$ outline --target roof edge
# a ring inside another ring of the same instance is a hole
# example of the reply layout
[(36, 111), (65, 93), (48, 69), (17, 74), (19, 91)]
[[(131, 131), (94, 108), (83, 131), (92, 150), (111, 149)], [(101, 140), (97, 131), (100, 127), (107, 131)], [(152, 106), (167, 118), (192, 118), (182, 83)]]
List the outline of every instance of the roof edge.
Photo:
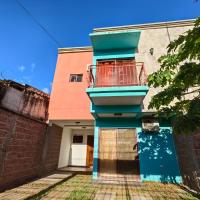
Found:
[(175, 21), (159, 22), (153, 23), (139, 24), (133, 25), (117, 26), (113, 27), (95, 28), (94, 27), (93, 32), (98, 32), (111, 31), (115, 31), (131, 29), (138, 29), (138, 30), (153, 29), (164, 28), (169, 27), (167, 28), (174, 27), (191, 26), (195, 25), (194, 24), (195, 19), (189, 19), (187, 20), (179, 20)]
[(6, 79), (2, 80), (0, 78), (0, 87), (13, 88), (20, 91), (31, 91), (32, 94), (37, 94), (44, 97), (48, 97), (49, 99), (49, 94), (39, 89), (34, 87), (27, 84), (23, 84), (16, 82), (15, 81)]
[(81, 47), (71, 47), (67, 48), (69, 47), (65, 48), (58, 48), (58, 53), (60, 54), (64, 53), (68, 53), (72, 52), (70, 53), (81, 52), (89, 52), (93, 51), (92, 46), (85, 46)]

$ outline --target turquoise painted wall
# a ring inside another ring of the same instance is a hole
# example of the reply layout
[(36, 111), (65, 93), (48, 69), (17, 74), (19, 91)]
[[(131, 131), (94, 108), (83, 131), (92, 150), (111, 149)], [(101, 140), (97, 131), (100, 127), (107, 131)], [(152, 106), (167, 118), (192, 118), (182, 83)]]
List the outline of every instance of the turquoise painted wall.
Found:
[(137, 128), (137, 135), (139, 147), (140, 168), (140, 172), (141, 180), (144, 181), (171, 182), (169, 183), (181, 183), (182, 181), (178, 162), (172, 134), (171, 129), (168, 125), (167, 127), (161, 127), (159, 133), (156, 133), (148, 134), (141, 131), (141, 128)]
[(161, 128), (160, 133), (152, 134), (146, 134), (141, 131), (141, 121), (133, 118), (104, 118), (100, 119), (96, 119), (95, 133), (94, 142), (94, 156), (93, 177), (95, 180), (98, 176), (98, 136), (100, 128), (136, 128), (137, 132), (137, 135), (139, 146), (140, 172), (142, 181), (153, 181), (164, 182), (181, 183), (182, 179), (180, 175), (180, 172), (178, 163), (174, 144), (173, 137), (170, 126), (166, 124), (161, 124)]
[(92, 113), (136, 113), (141, 112), (141, 106), (139, 105), (109, 105), (109, 106), (107, 105), (97, 106), (93, 104), (91, 104), (90, 111)]

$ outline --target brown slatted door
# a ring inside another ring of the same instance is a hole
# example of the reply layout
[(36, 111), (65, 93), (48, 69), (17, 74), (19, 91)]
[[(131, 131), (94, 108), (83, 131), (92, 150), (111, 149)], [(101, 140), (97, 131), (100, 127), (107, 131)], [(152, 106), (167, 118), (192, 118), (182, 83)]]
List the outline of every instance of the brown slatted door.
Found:
[(123, 86), (130, 85), (137, 85), (137, 73), (135, 59), (119, 59), (121, 60), (116, 60), (116, 65), (117, 65), (119, 69), (118, 82), (121, 83), (119, 84)]
[(96, 79), (96, 86), (101, 87), (105, 87), (109, 86), (116, 85), (116, 83), (112, 81), (115, 81), (114, 72), (115, 64), (115, 60), (103, 60), (101, 61), (97, 61)]
[(117, 141), (116, 145), (117, 149), (116, 153), (117, 155), (117, 174), (126, 175), (134, 175), (139, 176), (139, 160), (137, 146), (137, 141), (136, 130), (134, 129), (118, 129), (117, 136)]
[(116, 160), (116, 143), (117, 129), (102, 129), (100, 130), (99, 143), (99, 176), (109, 176), (116, 175), (117, 171)]

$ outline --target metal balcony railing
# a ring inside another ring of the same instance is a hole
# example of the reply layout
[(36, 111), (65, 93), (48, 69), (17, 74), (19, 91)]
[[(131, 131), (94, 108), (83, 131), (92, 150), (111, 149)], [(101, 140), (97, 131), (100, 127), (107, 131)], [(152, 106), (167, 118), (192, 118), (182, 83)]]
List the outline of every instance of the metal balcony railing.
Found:
[(88, 68), (88, 77), (89, 87), (102, 87), (123, 86), (133, 86), (146, 85), (147, 80), (145, 71), (144, 64), (143, 62), (133, 62), (135, 63), (111, 64), (107, 65), (105, 64), (93, 65), (89, 65)]

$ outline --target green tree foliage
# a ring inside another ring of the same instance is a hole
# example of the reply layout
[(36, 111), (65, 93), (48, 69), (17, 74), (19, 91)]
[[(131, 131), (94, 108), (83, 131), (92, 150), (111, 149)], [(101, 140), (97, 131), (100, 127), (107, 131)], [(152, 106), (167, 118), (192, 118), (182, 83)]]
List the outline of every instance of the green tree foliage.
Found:
[(160, 57), (158, 61), (161, 66), (159, 70), (152, 74), (148, 75), (148, 82), (149, 86), (156, 88), (161, 87), (162, 91), (152, 97), (151, 102), (150, 100), (149, 108), (154, 108), (158, 110), (158, 114), (163, 117), (170, 119), (172, 122), (173, 128), (175, 133), (190, 133), (194, 131), (200, 127), (200, 17), (196, 19), (193, 29), (189, 30), (175, 40), (170, 43), (167, 48), (168, 52), (167, 54)]

